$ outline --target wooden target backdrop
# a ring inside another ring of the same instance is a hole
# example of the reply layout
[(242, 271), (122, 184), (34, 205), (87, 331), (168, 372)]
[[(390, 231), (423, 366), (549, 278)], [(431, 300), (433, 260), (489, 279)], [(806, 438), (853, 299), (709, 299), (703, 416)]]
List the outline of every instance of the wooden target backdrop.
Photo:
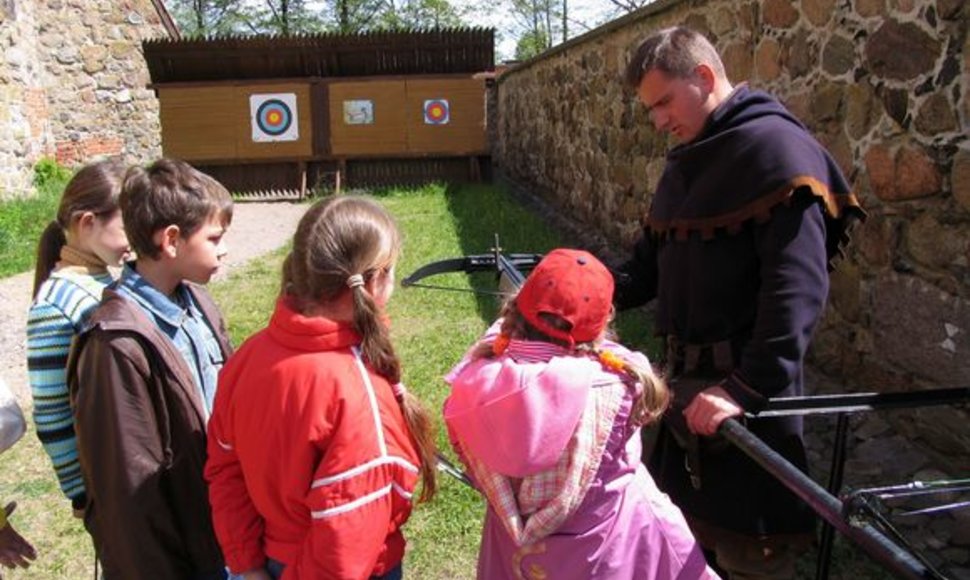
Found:
[[(165, 155), (192, 161), (223, 162), (242, 159), (249, 160), (291, 158), (309, 158), (313, 156), (311, 127), (310, 86), (306, 83), (288, 83), (284, 84), (262, 84), (207, 86), (159, 87), (160, 113), (163, 146)], [(289, 140), (253, 140), (252, 100), (253, 95), (271, 95), (290, 94), (295, 95), (296, 113), (291, 126), (298, 138)]]
[[(360, 81), (336, 81), (329, 83), (330, 144), (333, 156), (351, 156), (405, 155), (412, 156), (453, 155), (459, 156), (487, 154), (485, 123), (485, 89), (483, 80), (466, 76), (457, 78), (404, 78), (391, 80), (379, 79)], [(345, 121), (344, 102), (371, 101), (373, 108), (373, 124), (352, 124)], [(447, 101), (447, 123), (427, 123), (425, 101)]]
[(295, 188), (302, 192), (327, 179), (348, 183), (393, 182), (397, 177), (450, 178), (459, 173), (478, 180), (489, 159), (485, 81), (494, 65), (494, 31), (490, 29), (456, 29), (449, 30), (367, 33), (356, 35), (325, 34), (305, 37), (267, 37), (146, 41), (142, 46), (159, 102), (163, 154), (186, 160), (213, 174), (236, 191)]

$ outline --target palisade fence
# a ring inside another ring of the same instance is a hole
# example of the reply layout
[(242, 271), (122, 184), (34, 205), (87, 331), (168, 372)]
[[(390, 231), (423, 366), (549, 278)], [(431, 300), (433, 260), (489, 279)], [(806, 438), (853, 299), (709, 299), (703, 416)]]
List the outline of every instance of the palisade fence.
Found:
[[(490, 156), (484, 86), (492, 74), (494, 59), (494, 29), (459, 28), (366, 33), (147, 40), (143, 45), (145, 58), (160, 105), (163, 153), (186, 160), (224, 182), (232, 190), (260, 198), (303, 196), (310, 190), (441, 181), (476, 181), (487, 175)], [(273, 117), (258, 118), (256, 102), (271, 103)]]

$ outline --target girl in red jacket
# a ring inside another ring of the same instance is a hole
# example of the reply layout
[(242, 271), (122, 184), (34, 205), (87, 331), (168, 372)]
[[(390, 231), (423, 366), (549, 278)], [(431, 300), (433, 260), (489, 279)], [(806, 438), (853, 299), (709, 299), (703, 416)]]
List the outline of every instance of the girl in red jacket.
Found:
[(268, 327), (250, 337), (222, 369), (213, 413), (208, 426), (208, 459), (205, 470), (217, 535), (230, 570), (248, 579), (400, 579), (405, 542), (400, 529), (410, 515), (413, 491), (420, 476), (423, 484), (421, 501), (434, 494), (434, 449), (430, 418), (400, 383), (400, 364), (389, 339), (384, 307), (391, 295), (401, 236), (391, 217), (379, 204), (366, 198), (340, 195), (315, 204), (301, 220), (283, 267), (282, 290)]

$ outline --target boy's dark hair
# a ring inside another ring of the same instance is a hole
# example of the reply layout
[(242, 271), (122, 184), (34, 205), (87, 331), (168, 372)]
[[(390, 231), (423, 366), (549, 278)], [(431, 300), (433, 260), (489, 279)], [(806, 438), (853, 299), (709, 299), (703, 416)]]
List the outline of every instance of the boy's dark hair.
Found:
[(644, 76), (652, 70), (658, 70), (676, 78), (686, 78), (693, 74), (697, 66), (702, 63), (709, 65), (718, 76), (725, 77), (726, 73), (721, 59), (715, 48), (706, 37), (691, 29), (680, 26), (660, 30), (643, 40), (628, 63), (625, 73), (625, 81), (628, 86), (634, 89), (638, 88)]
[(154, 241), (155, 232), (172, 225), (179, 226), (181, 238), (188, 238), (206, 223), (212, 216), (217, 215), (223, 226), (227, 227), (232, 221), (233, 204), (230, 194), (221, 183), (180, 160), (161, 158), (145, 169), (139, 166), (131, 168), (126, 175), (119, 200), (125, 227), (130, 245), (139, 257), (157, 259), (161, 251)]

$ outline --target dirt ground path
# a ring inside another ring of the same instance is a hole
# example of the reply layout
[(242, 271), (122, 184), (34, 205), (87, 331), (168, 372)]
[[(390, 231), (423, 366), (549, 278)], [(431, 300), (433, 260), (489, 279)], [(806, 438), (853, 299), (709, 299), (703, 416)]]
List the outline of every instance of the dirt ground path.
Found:
[[(227, 234), (228, 254), (216, 279), (224, 277), (234, 269), (247, 262), (282, 246), (292, 237), (300, 218), (309, 206), (305, 204), (275, 202), (271, 203), (239, 203), (235, 205), (233, 222)], [(25, 346), (26, 342), (25, 330), (26, 316), (30, 303), (33, 271), (0, 279), (0, 375), (11, 387), (22, 406), (29, 404), (29, 390), (27, 379)]]

